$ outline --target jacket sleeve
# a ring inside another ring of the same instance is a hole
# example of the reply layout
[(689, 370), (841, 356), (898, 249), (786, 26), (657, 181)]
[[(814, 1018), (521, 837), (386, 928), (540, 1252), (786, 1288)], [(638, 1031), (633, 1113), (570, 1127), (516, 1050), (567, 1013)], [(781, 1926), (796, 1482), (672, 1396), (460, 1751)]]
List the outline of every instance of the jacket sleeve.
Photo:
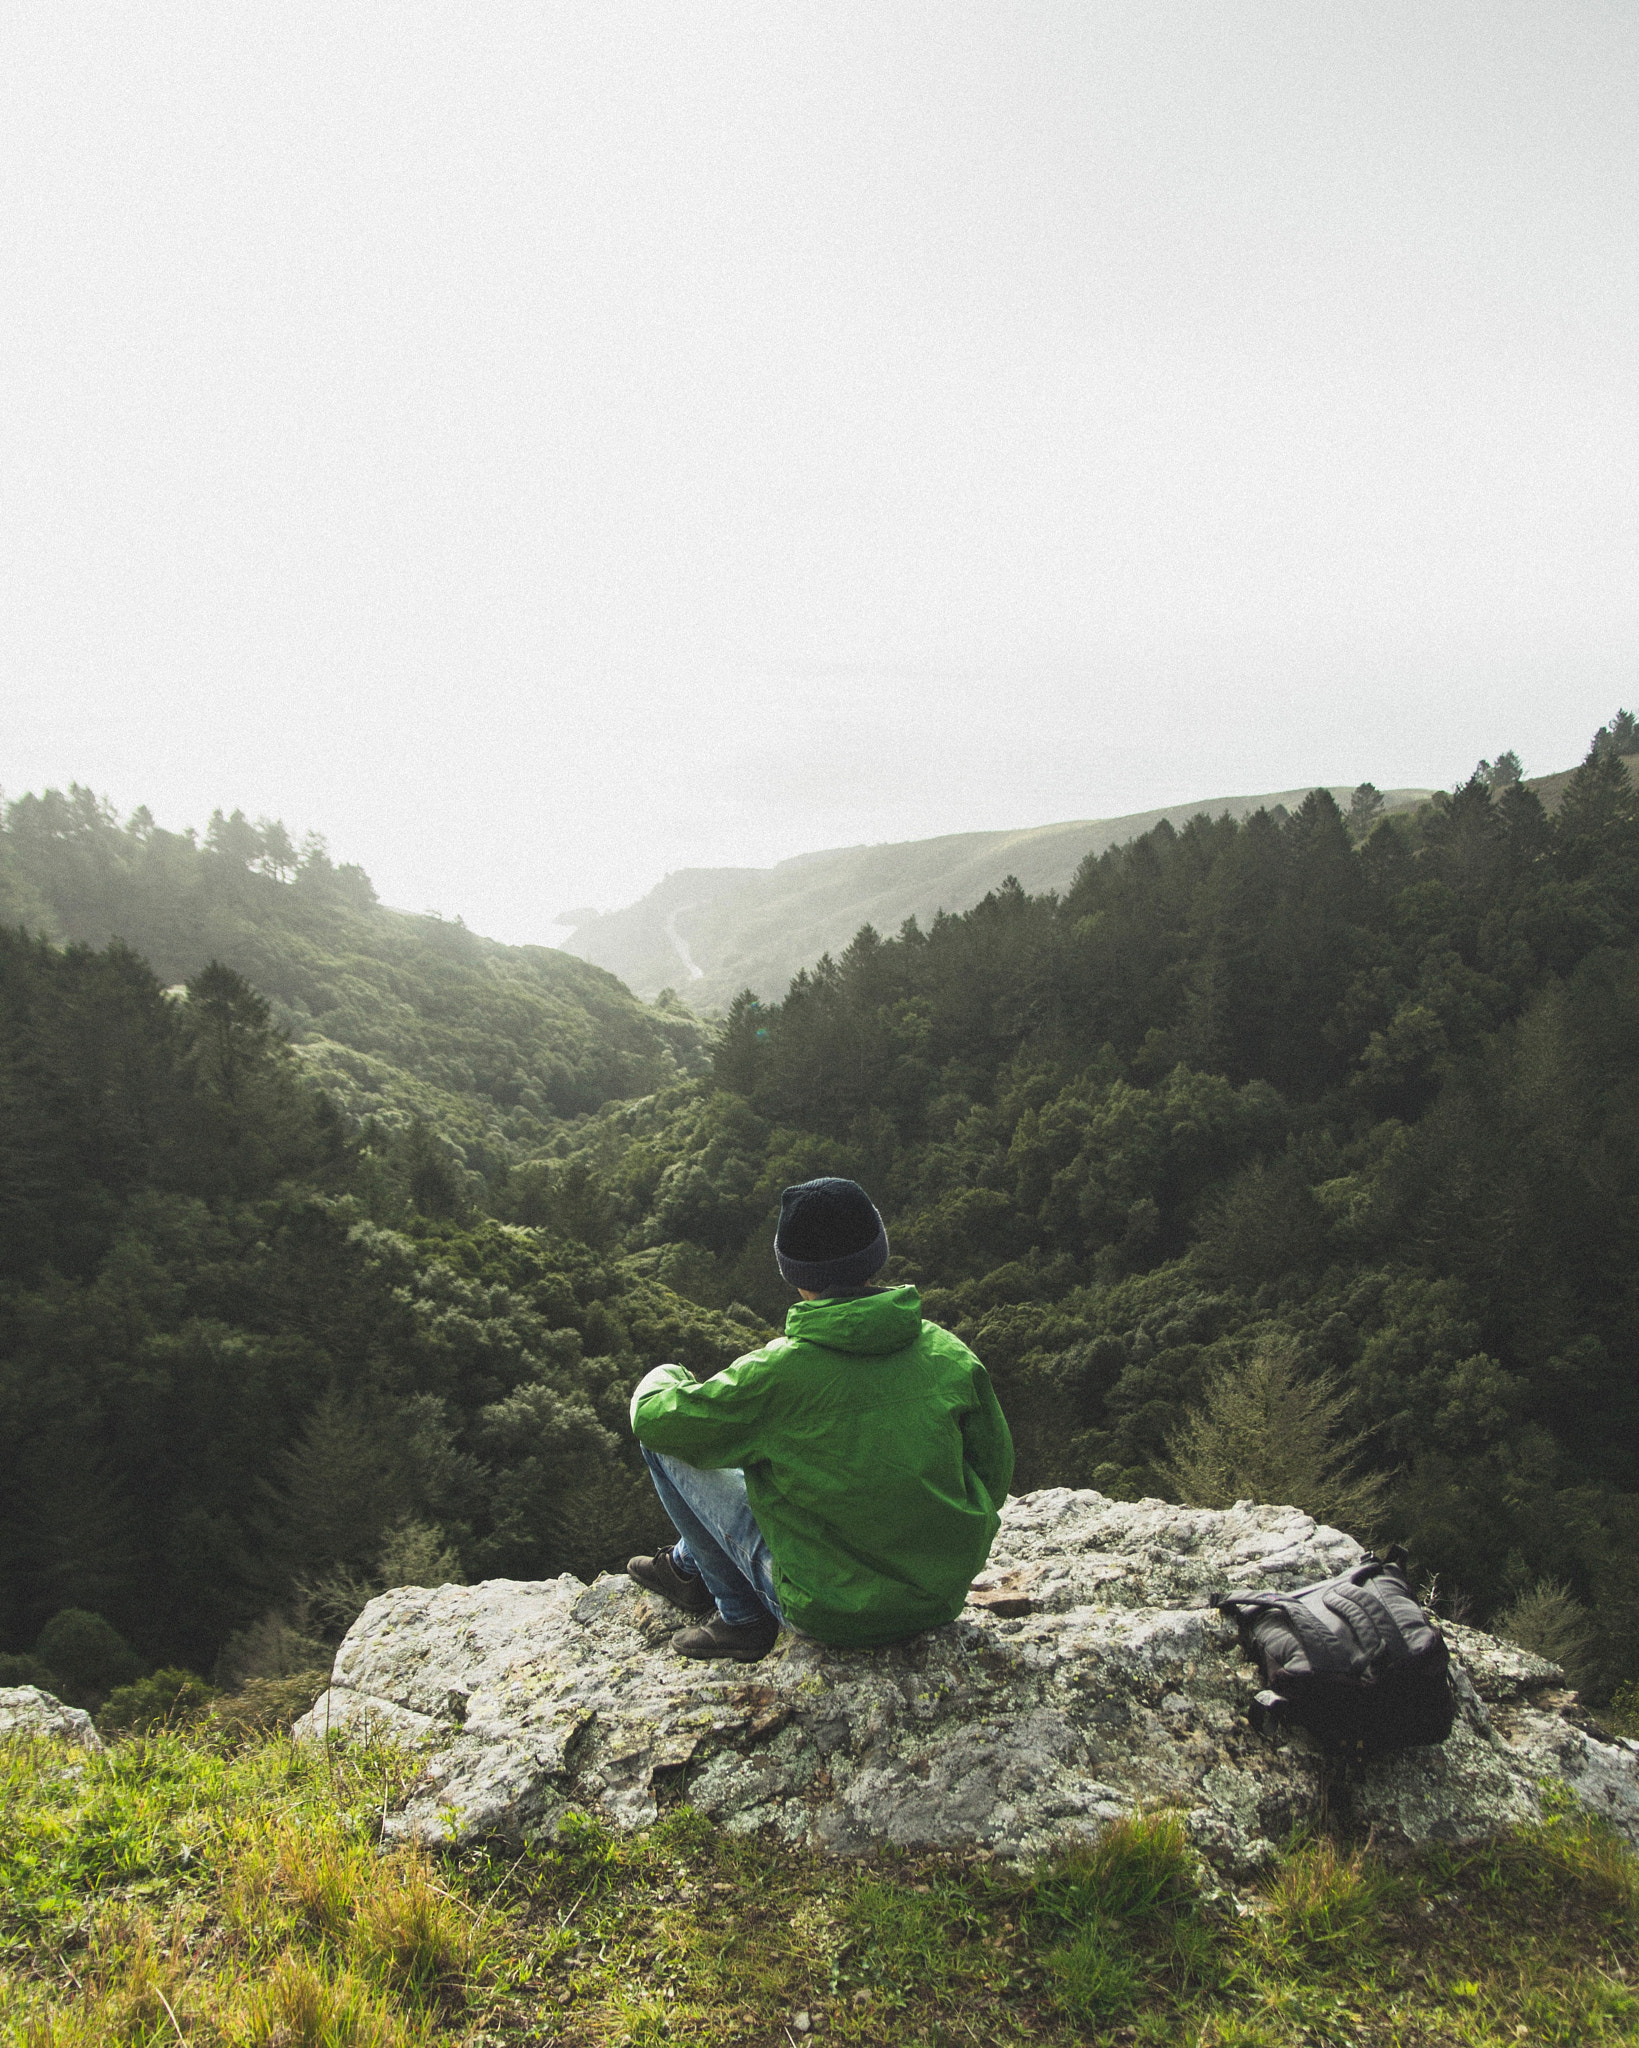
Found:
[(640, 1381), (632, 1397), (630, 1413), (633, 1432), (642, 1446), (708, 1469), (739, 1467), (758, 1458), (764, 1440), (770, 1391), (769, 1376), (762, 1370), (764, 1352), (751, 1352), (711, 1378), (697, 1383), (687, 1368), (679, 1364), (658, 1365)]
[(965, 1460), (975, 1471), (994, 1505), (999, 1508), (1007, 1495), (1014, 1471), (1014, 1450), (1011, 1434), (983, 1364), (974, 1361), (974, 1389), (977, 1405), (964, 1416), (961, 1423)]

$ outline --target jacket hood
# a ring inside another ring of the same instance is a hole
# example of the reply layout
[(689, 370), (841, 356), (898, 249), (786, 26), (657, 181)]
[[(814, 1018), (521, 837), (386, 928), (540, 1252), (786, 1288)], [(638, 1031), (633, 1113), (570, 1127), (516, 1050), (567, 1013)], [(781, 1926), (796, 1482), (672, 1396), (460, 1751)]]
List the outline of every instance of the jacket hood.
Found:
[(885, 1356), (917, 1342), (923, 1326), (919, 1293), (914, 1285), (903, 1285), (852, 1298), (799, 1301), (788, 1312), (784, 1331), (790, 1339), (853, 1354)]

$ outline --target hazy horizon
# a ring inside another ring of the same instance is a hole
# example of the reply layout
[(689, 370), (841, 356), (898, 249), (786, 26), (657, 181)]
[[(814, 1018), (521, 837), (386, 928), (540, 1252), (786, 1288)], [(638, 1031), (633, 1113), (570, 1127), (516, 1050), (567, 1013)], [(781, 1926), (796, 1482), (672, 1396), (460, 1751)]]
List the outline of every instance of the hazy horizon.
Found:
[(1447, 785), (1510, 745), (1534, 774), (1570, 765), (1615, 707), (1638, 697), (1639, 15), (1613, 5), (1386, 5), (1355, 14), (1274, 7), (509, 5), (129, 11), (71, 3), (2, 24), (1, 419), (5, 792), (80, 781), (177, 829), (234, 806), (321, 831), (403, 908), (436, 907), (502, 939), (549, 938), (564, 908), (628, 904), (676, 867), (760, 865), (823, 848), (1119, 815), (1215, 794), (1328, 784)]

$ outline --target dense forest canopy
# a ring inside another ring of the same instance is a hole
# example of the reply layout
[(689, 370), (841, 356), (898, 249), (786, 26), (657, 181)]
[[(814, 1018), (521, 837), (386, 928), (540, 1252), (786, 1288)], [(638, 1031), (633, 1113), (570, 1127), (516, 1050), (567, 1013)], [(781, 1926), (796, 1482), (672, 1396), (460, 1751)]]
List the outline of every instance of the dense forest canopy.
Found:
[[(1378, 817), (1365, 790), (1346, 814), (1322, 791), (1291, 812), (1166, 826), (1086, 862), (1063, 897), (1002, 888), (971, 912), (883, 938), (868, 928), (767, 1006), (742, 996), (718, 1031), (711, 1072), (624, 1089), (553, 1125), (537, 1152), (459, 1150), (434, 1113), (390, 1127), (320, 1089), (239, 958), (193, 963), (185, 996), (163, 934), (188, 922), (154, 877), (110, 883), (150, 906), (149, 965), (94, 924), (67, 950), (16, 930), (0, 946), (0, 1600), (10, 1669), (46, 1668), (65, 1613), (120, 1633), (139, 1658), (258, 1669), (313, 1655), (357, 1600), (395, 1571), (532, 1574), (618, 1563), (653, 1523), (623, 1421), (631, 1379), (662, 1355), (707, 1368), (748, 1346), (787, 1303), (768, 1251), (780, 1186), (821, 1171), (857, 1175), (879, 1198), (902, 1276), (987, 1359), (1020, 1441), (1019, 1484), (1176, 1491), (1187, 1419), (1253, 1369), (1356, 1442), (1357, 1503), (1482, 1618), (1548, 1581), (1599, 1607), (1596, 1686), (1639, 1672), (1639, 1277), (1639, 806), (1615, 720), (1547, 812), (1507, 755), (1413, 816)], [(302, 886), (245, 860), (219, 915), (274, 968), (345, 929), (242, 906)], [(387, 965), (407, 1014), (460, 1016), (432, 939)], [(13, 806), (3, 852), (14, 918), (26, 881), (62, 934), (70, 887), (48, 893)], [(597, 976), (619, 1030), (672, 1028)], [(174, 859), (189, 904), (207, 903), (209, 845)], [(325, 899), (325, 916), (387, 916)]]
[(460, 1190), (412, 1146), (362, 1139), (307, 1076), (258, 995), (231, 968), (207, 967), (176, 1000), (126, 948), (56, 950), (43, 940), (0, 935), (0, 1643), (21, 1651), (61, 1609), (101, 1616), (145, 1657), (209, 1669), (235, 1635), (262, 1623), (265, 1655), (314, 1659), (308, 1609), (339, 1581), (367, 1589), (386, 1548), (455, 1555), (469, 1572), (526, 1575), (594, 1567), (654, 1520), (623, 1440), (627, 1388), (658, 1353), (715, 1366), (749, 1346), (752, 1316), (733, 1321), (678, 1298), (634, 1264), (604, 1259), (581, 1240), (456, 1213)]
[(1630, 1589), (1639, 1537), (1639, 796), (1606, 730), (1549, 814), (1506, 755), (1412, 817), (1348, 820), (1322, 791), (1292, 813), (1164, 827), (1086, 863), (1062, 899), (1004, 888), (967, 915), (882, 938), (871, 930), (797, 980), (779, 1006), (741, 997), (723, 1026), (711, 1092), (699, 1086), (602, 1114), (581, 1151), (620, 1229), (661, 1248), (662, 1271), (697, 1298), (779, 1309), (765, 1248), (780, 1184), (817, 1171), (853, 1172), (880, 1194), (898, 1266), (992, 1366), (1021, 1443), (1020, 1485), (1089, 1483), (1120, 1494), (1166, 1487), (1167, 1449), (1217, 1373), (1274, 1350), (1342, 1393), (1366, 1463), (1388, 1480), (1382, 1524), (1483, 1615), (1547, 1578), (1598, 1602), (1607, 1677), (1639, 1664), (1639, 1605)]

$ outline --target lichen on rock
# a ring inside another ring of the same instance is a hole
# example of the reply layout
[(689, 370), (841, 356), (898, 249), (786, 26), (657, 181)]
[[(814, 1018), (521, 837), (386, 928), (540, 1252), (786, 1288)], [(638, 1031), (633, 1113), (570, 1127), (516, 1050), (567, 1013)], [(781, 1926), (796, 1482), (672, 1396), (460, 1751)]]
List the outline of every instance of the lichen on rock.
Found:
[(1251, 1732), (1244, 1709), (1259, 1681), (1212, 1604), (1230, 1586), (1292, 1587), (1346, 1570), (1362, 1553), (1353, 1539), (1292, 1509), (1244, 1503), (1219, 1512), (1055, 1488), (1008, 1501), (990, 1563), (959, 1620), (895, 1648), (845, 1652), (790, 1634), (757, 1666), (689, 1663), (668, 1647), (681, 1616), (622, 1576), (389, 1591), (369, 1604), (339, 1649), (331, 1687), (296, 1729), (301, 1737), (373, 1730), (420, 1743), (426, 1759), (388, 1835), (432, 1843), (547, 1833), (571, 1809), (636, 1829), (682, 1798), (730, 1830), (768, 1830), (793, 1842), (854, 1854), (882, 1847), (982, 1847), (1016, 1858), (1101, 1829), (1113, 1816), (1162, 1805), (1181, 1810), (1199, 1847), (1232, 1870), (1256, 1868), (1292, 1827), (1342, 1805), (1384, 1845), (1477, 1840), (1541, 1812), (1545, 1784), (1556, 1780), (1639, 1843), (1639, 1745), (1605, 1743), (1581, 1724), (1557, 1668), (1476, 1631), (1450, 1627), (1461, 1711), (1448, 1743), (1377, 1759), (1339, 1781), (1301, 1731), (1270, 1741)]

